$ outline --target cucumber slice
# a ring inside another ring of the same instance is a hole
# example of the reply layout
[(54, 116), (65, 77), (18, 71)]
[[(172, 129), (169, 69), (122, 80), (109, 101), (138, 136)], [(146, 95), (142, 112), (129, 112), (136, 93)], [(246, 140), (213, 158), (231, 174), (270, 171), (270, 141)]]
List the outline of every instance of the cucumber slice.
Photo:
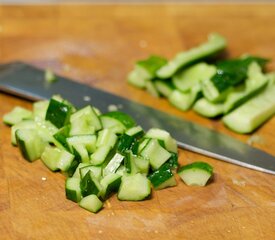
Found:
[(80, 163), (76, 166), (78, 167), (76, 168), (74, 173), (72, 177), (75, 178), (79, 178), (80, 180), (80, 169), (87, 166), (90, 166), (92, 164), (84, 163)]
[(145, 86), (146, 89), (148, 93), (154, 97), (158, 98), (160, 97), (160, 93), (158, 91), (153, 81), (146, 81)]
[(104, 129), (109, 129), (113, 131), (113, 132), (117, 134), (121, 134), (125, 132), (126, 128), (124, 124), (120, 121), (112, 117), (104, 115), (101, 115), (100, 118), (101, 121)]
[(70, 116), (73, 110), (71, 106), (63, 102), (57, 100), (53, 98), (50, 99), (49, 105), (47, 110), (45, 119), (49, 121), (54, 124), (57, 128), (60, 128), (69, 123)]
[(131, 149), (133, 142), (134, 144), (135, 138), (126, 134), (122, 134), (118, 142), (117, 151), (123, 154), (126, 151), (130, 149)]
[(90, 161), (90, 160), (87, 149), (85, 147), (83, 144), (74, 144), (73, 149), (75, 150), (73, 151), (74, 155), (80, 156), (79, 157), (81, 162), (84, 163), (89, 163)]
[(71, 150), (68, 144), (67, 139), (69, 137), (70, 129), (70, 125), (65, 125), (65, 126), (59, 129), (53, 136), (61, 145), (62, 143), (62, 146), (68, 150)]
[(80, 180), (81, 179), (72, 177), (73, 178), (67, 178), (65, 184), (65, 188), (66, 198), (75, 202), (79, 202), (81, 199), (82, 198), (80, 186)]
[(201, 86), (198, 84), (194, 86), (187, 92), (182, 92), (178, 90), (174, 90), (170, 96), (169, 97), (169, 102), (174, 106), (183, 111), (186, 111), (190, 109), (195, 102), (201, 95)]
[(170, 60), (167, 64), (160, 68), (157, 72), (157, 76), (160, 78), (169, 78), (173, 76), (178, 70), (193, 62), (204, 58), (212, 55), (222, 50), (226, 47), (226, 42), (225, 38), (220, 35), (216, 33), (211, 33), (208, 38), (208, 42), (205, 43), (198, 46), (187, 51), (183, 52), (177, 54), (174, 59)]
[(118, 200), (137, 201), (143, 200), (146, 198), (150, 196), (151, 192), (150, 182), (146, 177), (139, 173), (137, 173), (137, 174), (129, 176), (123, 176), (122, 179), (118, 193)]
[(141, 126), (136, 126), (131, 128), (130, 128), (124, 133), (127, 134), (129, 136), (131, 136), (138, 139), (142, 137), (144, 134), (144, 132)]
[(98, 136), (97, 140), (96, 145), (97, 148), (103, 146), (110, 146), (112, 149), (116, 143), (118, 138), (116, 134), (112, 131), (109, 129), (103, 129), (98, 132)]
[(178, 174), (180, 177), (185, 183), (186, 184), (190, 186), (205, 186), (207, 182), (213, 174), (213, 167), (208, 164), (204, 162), (195, 162), (190, 164), (189, 164), (182, 167), (178, 170)]
[(103, 116), (107, 117), (106, 116), (114, 119), (119, 121), (120, 123), (124, 125), (126, 129), (128, 129), (134, 127), (136, 124), (133, 118), (127, 114), (123, 112), (117, 111), (112, 111), (114, 112), (109, 112), (102, 115), (101, 114), (101, 118)]
[(148, 76), (146, 75), (143, 77), (140, 72), (136, 69), (132, 70), (128, 75), (128, 79), (127, 77), (128, 83), (129, 83), (134, 86), (140, 88), (145, 88), (145, 84), (148, 79)]
[(96, 149), (96, 150), (90, 157), (90, 163), (93, 165), (100, 165), (104, 162), (108, 155), (111, 149), (111, 147), (107, 145), (108, 146), (102, 146)]
[(42, 153), (44, 150), (47, 144), (38, 134), (36, 130), (37, 129), (19, 129), (15, 132), (17, 144), (19, 148), (21, 153), (25, 159), (31, 162), (40, 158)]
[(188, 91), (194, 86), (206, 79), (211, 78), (216, 72), (216, 67), (213, 65), (209, 65), (203, 62), (202, 62), (191, 66), (191, 67), (184, 69), (180, 72), (173, 76), (172, 81), (175, 87), (179, 90), (184, 92)]
[(79, 201), (79, 206), (91, 212), (96, 213), (103, 208), (103, 204), (97, 196), (93, 194), (90, 195), (85, 197), (81, 199), (80, 203)]
[(150, 165), (152, 166), (153, 170), (155, 170), (157, 169), (171, 157), (171, 153), (169, 153), (166, 149), (162, 147), (156, 139), (150, 139), (150, 140), (141, 152), (140, 155), (144, 157), (149, 159)]
[(86, 175), (88, 171), (91, 171), (98, 180), (100, 180), (102, 176), (102, 167), (98, 166), (89, 165), (79, 168), (80, 178), (82, 179)]
[(161, 140), (165, 141), (164, 142), (165, 148), (169, 151), (176, 153), (177, 153), (177, 144), (175, 139), (173, 139), (169, 132), (166, 131), (161, 129), (156, 128), (152, 128), (148, 130), (145, 136), (145, 137), (149, 138), (153, 138)]
[(34, 103), (33, 106), (33, 112), (34, 118), (39, 118), (43, 120), (45, 120), (46, 116), (46, 113), (49, 105), (49, 101), (47, 100), (42, 100), (44, 101), (39, 101)]
[(157, 79), (157, 80), (154, 81), (154, 84), (157, 91), (163, 96), (167, 98), (169, 98), (169, 97), (175, 89), (174, 85), (171, 82), (171, 81)]
[(100, 182), (100, 183), (102, 186), (103, 187), (102, 194), (103, 199), (107, 199), (113, 192), (117, 192), (121, 183), (121, 178), (122, 176), (118, 174), (114, 173), (113, 173), (104, 177)]
[(102, 187), (100, 183), (93, 173), (93, 172), (89, 170), (83, 178), (81, 179), (80, 184), (81, 192), (83, 197), (85, 197), (89, 195), (94, 194), (98, 196), (100, 196), (100, 195), (102, 191)]
[(239, 133), (249, 133), (253, 131), (266, 121), (275, 114), (275, 85), (271, 85), (254, 97), (230, 113), (223, 117), (223, 123), (232, 130)]
[(134, 162), (138, 170), (138, 172), (143, 174), (147, 175), (149, 171), (149, 165), (150, 167), (149, 161), (150, 160), (146, 159), (145, 158), (141, 156), (133, 155)]
[(62, 149), (56, 148), (58, 147), (47, 146), (43, 152), (41, 156), (41, 159), (42, 161), (50, 170), (55, 171), (61, 170), (62, 171), (67, 171), (72, 163), (74, 159), (74, 155)]
[(16, 124), (22, 121), (22, 120), (31, 119), (33, 118), (33, 116), (32, 112), (22, 107), (16, 106), (18, 107), (13, 108), (13, 110), (12, 111), (8, 113), (3, 116), (3, 122), (6, 124), (11, 126)]
[(88, 152), (88, 153), (92, 153), (96, 150), (96, 146), (97, 138), (95, 134), (88, 134), (86, 135), (78, 135), (72, 136), (66, 139), (66, 141), (68, 145), (71, 152), (73, 151), (73, 146), (77, 145), (79, 144), (84, 145)]
[(126, 151), (125, 153), (124, 166), (125, 164), (126, 173), (129, 174), (133, 175), (134, 174), (138, 173), (138, 169), (135, 163), (135, 159), (131, 151)]
[(157, 170), (148, 176), (148, 178), (151, 182), (155, 189), (161, 189), (174, 186), (177, 184), (174, 176), (170, 168), (164, 167), (159, 167), (161, 168)]
[(11, 127), (11, 141), (12, 145), (16, 146), (17, 145), (16, 136), (15, 134), (18, 129), (37, 129), (37, 125), (36, 125), (35, 121), (31, 120), (24, 120), (16, 124)]
[(223, 114), (224, 110), (224, 104), (222, 103), (213, 103), (209, 101), (205, 98), (200, 98), (194, 105), (193, 110), (199, 114), (205, 117), (212, 118), (216, 117)]
[(118, 153), (116, 153), (112, 158), (108, 164), (106, 166), (103, 171), (103, 176), (106, 176), (112, 173), (115, 173), (117, 170), (121, 165), (125, 157), (122, 155)]

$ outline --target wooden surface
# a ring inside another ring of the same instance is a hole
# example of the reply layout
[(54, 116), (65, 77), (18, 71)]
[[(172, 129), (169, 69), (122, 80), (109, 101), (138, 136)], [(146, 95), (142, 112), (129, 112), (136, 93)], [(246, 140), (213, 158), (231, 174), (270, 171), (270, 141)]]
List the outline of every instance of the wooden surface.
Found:
[[(180, 50), (189, 48), (205, 40), (208, 33), (216, 31), (228, 38), (229, 45), (227, 55), (233, 57), (245, 53), (260, 55), (272, 59), (268, 69), (275, 70), (275, 5), (183, 5), (116, 5), (88, 6), (84, 5), (50, 6), (0, 6), (0, 62), (21, 60), (43, 67), (50, 67), (56, 72), (86, 83), (180, 116), (233, 136), (245, 142), (251, 137), (234, 134), (223, 127), (219, 120), (212, 121), (198, 116), (191, 111), (183, 113), (173, 108), (164, 100), (155, 99), (144, 92), (127, 85), (124, 79), (136, 60), (153, 53), (171, 57)], [(249, 239), (270, 240), (275, 239), (275, 177), (270, 175), (243, 168), (186, 151), (180, 150), (180, 162), (185, 164), (197, 160), (207, 161), (215, 167), (214, 181), (205, 188), (187, 187), (178, 178), (178, 186), (155, 192), (151, 200), (140, 202), (119, 202), (115, 196), (106, 202), (103, 210), (95, 215), (84, 210), (64, 197), (64, 176), (58, 173), (51, 173), (40, 161), (30, 164), (20, 156), (19, 151), (10, 145), (10, 129), (0, 121), (1, 138), (0, 149), (0, 239), (172, 239), (239, 239)], [(255, 146), (275, 155), (275, 117), (255, 133), (262, 139)], [(30, 108), (31, 103), (0, 93), (0, 116), (18, 105)]]

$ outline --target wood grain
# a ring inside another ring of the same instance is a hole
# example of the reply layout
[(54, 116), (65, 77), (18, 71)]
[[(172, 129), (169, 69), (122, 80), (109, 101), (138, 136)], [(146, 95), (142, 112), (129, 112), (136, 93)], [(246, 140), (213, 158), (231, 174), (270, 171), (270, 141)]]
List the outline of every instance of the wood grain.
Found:
[[(180, 50), (189, 48), (205, 40), (207, 34), (214, 31), (222, 34), (228, 38), (229, 44), (227, 55), (233, 57), (246, 53), (259, 55), (272, 59), (268, 69), (275, 70), (275, 33), (274, 29), (275, 15), (275, 5), (238, 5), (232, 4), (218, 5), (210, 4), (196, 5), (192, 4), (140, 5), (74, 5), (20, 6), (0, 6), (0, 62), (6, 62), (16, 60), (22, 60), (40, 67), (49, 67), (58, 73), (89, 84), (191, 120), (213, 129), (233, 136), (242, 141), (246, 142), (250, 136), (242, 136), (231, 132), (222, 126), (221, 121), (204, 119), (191, 111), (183, 113), (170, 106), (167, 101), (153, 98), (144, 92), (127, 85), (125, 78), (135, 61), (152, 53), (171, 57)], [(64, 176), (48, 171), (39, 160), (30, 164), (22, 158), (17, 149), (10, 144), (10, 129), (0, 121), (0, 239), (168, 239), (236, 239), (275, 240), (275, 177), (270, 175), (239, 167), (186, 151), (180, 150), (180, 160), (181, 164), (200, 160), (207, 161), (215, 167), (215, 179), (205, 188), (187, 187), (178, 179), (178, 186), (160, 191), (154, 192), (152, 199), (144, 202), (119, 202), (114, 195), (104, 206), (104, 210), (95, 215), (83, 210), (64, 196)], [(255, 132), (264, 140), (254, 146), (275, 155), (275, 117)], [(0, 116), (18, 105), (30, 108), (32, 103), (0, 93)]]

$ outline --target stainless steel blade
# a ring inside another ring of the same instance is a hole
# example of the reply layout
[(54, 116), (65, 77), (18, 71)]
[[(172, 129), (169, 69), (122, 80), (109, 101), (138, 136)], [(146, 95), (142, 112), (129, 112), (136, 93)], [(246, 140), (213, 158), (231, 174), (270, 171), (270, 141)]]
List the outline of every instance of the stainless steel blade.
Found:
[(20, 62), (16, 62), (0, 66), (0, 90), (31, 100), (48, 99), (55, 94), (59, 94), (70, 101), (78, 107), (84, 106), (91, 103), (103, 112), (107, 112), (110, 104), (118, 106), (123, 106), (121, 110), (131, 115), (145, 130), (154, 127), (165, 129), (177, 140), (179, 147), (234, 164), (275, 175), (275, 157), (258, 149), (254, 148), (231, 137), (214, 131), (191, 122), (168, 114), (146, 106), (89, 86), (81, 84), (63, 77), (59, 76), (57, 82), (51, 84), (47, 84), (44, 79), (44, 71)]

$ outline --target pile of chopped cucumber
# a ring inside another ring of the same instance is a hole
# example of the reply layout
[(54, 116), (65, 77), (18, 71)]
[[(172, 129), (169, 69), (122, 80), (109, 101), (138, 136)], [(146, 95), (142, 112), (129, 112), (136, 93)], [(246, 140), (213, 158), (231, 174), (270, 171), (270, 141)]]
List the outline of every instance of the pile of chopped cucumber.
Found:
[(178, 53), (172, 60), (168, 61), (165, 58), (157, 56), (151, 56), (147, 59), (136, 62), (134, 69), (128, 74), (128, 82), (135, 86), (146, 90), (152, 95), (156, 97), (165, 97), (174, 106), (183, 111), (192, 109), (197, 113), (205, 117), (212, 118), (221, 117), (224, 124), (232, 130), (236, 132), (245, 134), (253, 131), (275, 114), (275, 73), (264, 73), (264, 68), (268, 60), (263, 58), (246, 55), (236, 59), (213, 61), (213, 56), (225, 49), (227, 44), (225, 38), (218, 34), (214, 33), (209, 35), (209, 41), (187, 51)]
[[(58, 96), (54, 96), (49, 100), (34, 102), (32, 111), (17, 106), (3, 117), (4, 123), (11, 126), (11, 141), (13, 145), (18, 147), (25, 159), (31, 162), (40, 159), (52, 171), (60, 171), (66, 175), (65, 189), (67, 198), (78, 203), (80, 207), (96, 213), (103, 207), (103, 202), (116, 192), (118, 200), (137, 201), (148, 199), (151, 195), (152, 187), (157, 190), (177, 185), (175, 174), (179, 166), (178, 157), (177, 143), (167, 131), (160, 129), (152, 128), (145, 132), (142, 127), (137, 125), (132, 117), (122, 112), (114, 111), (102, 114), (97, 108), (89, 105), (81, 109), (76, 109), (72, 104)], [(180, 167), (177, 174), (188, 185), (205, 186), (213, 174), (213, 169), (209, 164), (202, 162), (197, 162)]]

